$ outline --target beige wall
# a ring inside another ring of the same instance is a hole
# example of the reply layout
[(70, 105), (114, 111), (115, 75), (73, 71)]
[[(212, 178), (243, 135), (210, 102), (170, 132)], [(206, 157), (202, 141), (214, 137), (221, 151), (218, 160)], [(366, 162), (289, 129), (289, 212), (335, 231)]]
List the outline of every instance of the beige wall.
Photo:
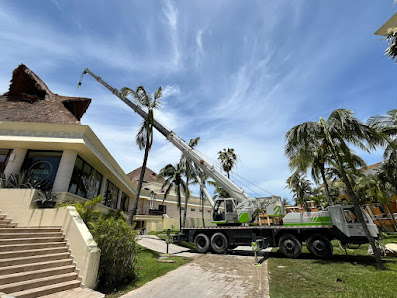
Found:
[(64, 207), (56, 209), (36, 209), (36, 204), (34, 201), (37, 197), (37, 191), (30, 189), (0, 189), (0, 208), (3, 214), (7, 214), (7, 217), (18, 223), (18, 227), (29, 226), (62, 226), (65, 237), (69, 245), (70, 250), (77, 268), (80, 270), (79, 274), (82, 278), (82, 282), (86, 288), (94, 288), (96, 281), (99, 265), (100, 255), (100, 251), (91, 234), (74, 207)]

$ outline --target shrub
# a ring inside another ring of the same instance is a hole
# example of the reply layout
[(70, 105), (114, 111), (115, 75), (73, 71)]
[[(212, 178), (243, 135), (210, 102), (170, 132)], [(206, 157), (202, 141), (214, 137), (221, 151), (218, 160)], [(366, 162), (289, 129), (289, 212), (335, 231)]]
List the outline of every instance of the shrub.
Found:
[(99, 218), (93, 225), (91, 232), (101, 251), (101, 255), (98, 275), (100, 287), (106, 289), (113, 290), (115, 287), (125, 283), (135, 278), (136, 252), (137, 248), (136, 243), (136, 238), (137, 232), (132, 229), (125, 220), (108, 217), (109, 218)]

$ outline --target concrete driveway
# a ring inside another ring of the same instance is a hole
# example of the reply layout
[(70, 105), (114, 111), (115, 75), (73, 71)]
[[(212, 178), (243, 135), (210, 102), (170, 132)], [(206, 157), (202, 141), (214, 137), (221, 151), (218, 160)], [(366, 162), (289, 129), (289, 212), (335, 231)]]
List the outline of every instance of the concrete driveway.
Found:
[[(269, 289), (267, 263), (266, 259), (259, 267), (253, 265), (254, 261), (253, 252), (246, 248), (243, 249), (239, 247), (228, 254), (218, 255), (209, 253), (204, 255), (189, 252), (188, 249), (173, 245), (174, 254), (193, 257), (193, 261), (150, 282), (139, 288), (128, 293), (121, 297), (233, 297), (269, 297)], [(165, 245), (164, 241), (155, 239), (155, 236), (140, 236), (139, 244), (144, 246), (149, 245), (149, 248), (160, 252), (164, 252)], [(262, 258), (268, 253), (261, 252)]]

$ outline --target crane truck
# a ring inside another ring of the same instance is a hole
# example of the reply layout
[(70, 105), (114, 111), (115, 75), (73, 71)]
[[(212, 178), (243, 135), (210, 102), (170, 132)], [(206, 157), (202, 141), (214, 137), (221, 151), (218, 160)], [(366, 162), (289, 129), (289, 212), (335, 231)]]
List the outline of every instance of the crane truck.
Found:
[[(204, 254), (210, 250), (216, 253), (223, 253), (238, 246), (251, 246), (253, 239), (257, 239), (262, 248), (267, 247), (278, 247), (282, 254), (290, 258), (297, 258), (301, 253), (304, 241), (310, 253), (318, 258), (328, 258), (332, 256), (333, 248), (331, 241), (335, 239), (340, 241), (343, 245), (368, 243), (367, 238), (352, 205), (341, 205), (329, 206), (326, 210), (311, 212), (294, 212), (284, 215), (284, 208), (280, 197), (273, 195), (269, 197), (253, 198), (224, 175), (202, 154), (195, 149), (189, 146), (186, 142), (164, 126), (153, 118), (153, 126), (170, 142), (179, 149), (190, 162), (192, 170), (196, 176), (203, 190), (208, 201), (212, 207), (212, 218), (216, 226), (212, 227), (182, 227), (178, 239), (182, 241), (194, 243), (197, 251)], [(122, 95), (119, 90), (111, 86), (87, 68), (83, 72), (82, 76), (88, 74), (105, 87), (145, 120), (148, 115), (141, 107)], [(210, 177), (229, 194), (231, 198), (221, 198), (213, 200), (198, 176), (195, 166)], [(378, 229), (367, 213), (362, 209), (362, 213), (372, 237), (378, 239)], [(277, 224), (265, 225), (258, 224), (258, 215), (262, 212), (266, 212), (267, 216), (280, 218)]]

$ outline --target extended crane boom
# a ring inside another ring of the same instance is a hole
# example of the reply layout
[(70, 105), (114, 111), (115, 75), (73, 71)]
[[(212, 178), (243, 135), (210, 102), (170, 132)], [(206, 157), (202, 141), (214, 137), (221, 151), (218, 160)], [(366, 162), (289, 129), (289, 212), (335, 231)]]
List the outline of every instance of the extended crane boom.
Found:
[[(173, 132), (169, 130), (156, 120), (153, 118), (153, 126), (175, 146), (190, 160), (203, 171), (214, 180), (231, 196), (234, 210), (236, 210), (236, 216), (233, 216), (228, 220), (224, 218), (219, 222), (225, 223), (232, 222), (240, 223), (253, 221), (252, 220), (253, 215), (257, 209), (264, 209), (271, 204), (273, 208), (269, 214), (277, 215), (282, 213), (281, 209), (282, 207), (281, 201), (279, 197), (272, 197), (256, 199), (252, 198), (243, 190), (226, 177), (215, 167), (211, 163), (207, 162), (205, 157), (196, 150), (191, 147), (182, 139)], [(148, 114), (138, 105), (123, 96), (119, 90), (111, 86), (98, 76), (97, 76), (87, 68), (83, 71), (83, 75), (88, 74), (104, 86), (131, 108), (139, 115), (146, 120)], [(216, 208), (215, 203), (204, 187), (206, 196), (211, 205)], [(81, 86), (81, 80), (78, 85)]]

